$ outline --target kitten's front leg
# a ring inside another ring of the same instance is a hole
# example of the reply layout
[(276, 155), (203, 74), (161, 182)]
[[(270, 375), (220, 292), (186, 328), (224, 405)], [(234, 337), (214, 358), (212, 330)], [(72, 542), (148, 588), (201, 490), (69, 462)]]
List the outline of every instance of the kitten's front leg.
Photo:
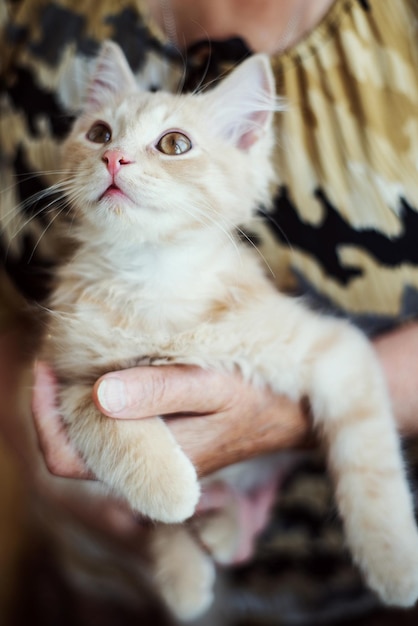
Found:
[(312, 342), (307, 354), (312, 365), (309, 387), (314, 418), (327, 443), (330, 466), (336, 484), (336, 500), (343, 519), (348, 543), (356, 561), (364, 573), (369, 584), (386, 603), (405, 607), (412, 606), (418, 598), (418, 534), (414, 516), (413, 502), (405, 473), (398, 436), (382, 374), (375, 356), (366, 339), (353, 329), (337, 322), (328, 322)]
[(182, 522), (193, 514), (200, 495), (200, 490), (195, 469), (174, 439), (169, 430), (160, 418), (152, 418), (145, 420), (114, 420), (103, 416), (93, 404), (90, 386), (79, 384), (60, 388), (60, 411), (67, 426), (70, 439), (96, 477), (108, 486), (116, 495), (124, 497), (133, 509), (155, 520), (170, 523)]
[(414, 604), (418, 597), (418, 533), (414, 516), (414, 506), (406, 475), (397, 431), (381, 369), (368, 340), (356, 329), (341, 321), (321, 316), (304, 308), (297, 301), (278, 295), (252, 304), (235, 320), (226, 319), (208, 339), (201, 337), (198, 345), (207, 351), (213, 344), (221, 355), (232, 344), (230, 351), (236, 354), (236, 363), (246, 375), (251, 374), (270, 384), (274, 391), (290, 396), (294, 400), (309, 398), (315, 427), (327, 445), (329, 462), (335, 485), (336, 500), (344, 525), (348, 545), (356, 562), (360, 567), (370, 587), (374, 589), (385, 603), (406, 607)]

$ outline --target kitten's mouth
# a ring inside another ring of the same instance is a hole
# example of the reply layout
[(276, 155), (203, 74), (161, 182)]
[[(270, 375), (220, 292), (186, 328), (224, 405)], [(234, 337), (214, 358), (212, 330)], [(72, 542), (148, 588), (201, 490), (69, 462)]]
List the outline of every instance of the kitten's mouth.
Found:
[(112, 184), (108, 186), (101, 196), (100, 195), (99, 201), (106, 197), (111, 197), (117, 195), (125, 195), (123, 192), (116, 184), (112, 183)]

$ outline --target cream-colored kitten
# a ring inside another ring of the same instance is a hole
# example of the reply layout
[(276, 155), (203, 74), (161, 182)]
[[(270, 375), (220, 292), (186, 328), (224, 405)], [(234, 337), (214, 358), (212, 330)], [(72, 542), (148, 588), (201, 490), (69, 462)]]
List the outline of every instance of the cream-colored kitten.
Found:
[[(196, 472), (160, 417), (143, 421), (116, 421), (102, 417), (91, 401), (91, 384), (104, 372), (141, 364), (182, 363), (228, 371), (238, 368), (253, 384), (265, 384), (295, 400), (308, 396), (316, 426), (327, 446), (330, 470), (335, 480), (336, 498), (350, 548), (367, 581), (386, 603), (407, 606), (414, 603), (418, 595), (418, 537), (397, 434), (381, 372), (367, 340), (348, 324), (313, 313), (299, 302), (277, 292), (265, 276), (256, 254), (235, 237), (236, 227), (248, 220), (257, 204), (269, 202), (273, 172), (270, 160), (273, 142), (272, 118), (277, 106), (272, 72), (265, 56), (252, 56), (212, 90), (194, 95), (147, 94), (140, 91), (121, 51), (110, 42), (104, 46), (89, 88), (86, 105), (64, 147), (63, 164), (68, 169), (67, 196), (77, 221), (78, 251), (58, 275), (42, 356), (52, 364), (58, 377), (60, 407), (70, 438), (98, 479), (137, 510), (163, 524), (156, 528), (152, 551), (155, 562), (155, 581), (171, 609), (183, 619), (200, 614), (211, 602), (214, 565), (181, 522), (192, 516), (201, 493)], [(200, 530), (218, 558), (229, 559), (236, 531), (227, 513)], [(265, 463), (253, 462), (216, 475), (252, 488), (265, 474)], [(275, 460), (269, 459), (270, 471), (275, 472)]]

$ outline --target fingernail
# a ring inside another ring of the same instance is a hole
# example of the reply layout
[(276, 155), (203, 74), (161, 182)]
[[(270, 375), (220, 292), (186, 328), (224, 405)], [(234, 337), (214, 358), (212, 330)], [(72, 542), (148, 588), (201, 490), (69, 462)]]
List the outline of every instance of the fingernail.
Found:
[(119, 378), (104, 378), (100, 383), (96, 393), (101, 406), (109, 413), (120, 413), (126, 406), (126, 402), (125, 385)]

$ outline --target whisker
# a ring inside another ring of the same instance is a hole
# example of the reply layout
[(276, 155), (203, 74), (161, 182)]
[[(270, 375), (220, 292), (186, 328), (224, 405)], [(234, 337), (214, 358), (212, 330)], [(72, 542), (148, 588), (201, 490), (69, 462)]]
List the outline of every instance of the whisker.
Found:
[[(224, 78), (240, 64), (245, 58), (240, 61), (237, 61), (230, 67), (226, 70), (222, 72), (211, 80), (204, 84), (203, 85), (203, 81), (199, 82), (200, 87), (193, 91), (193, 94), (197, 94), (202, 93), (214, 85), (215, 85)], [(209, 68), (209, 58), (208, 60), (207, 67), (207, 72)]]
[(61, 214), (64, 210), (64, 206), (60, 211), (58, 211), (41, 233), (36, 242), (30, 255), (28, 259), (29, 264), (32, 260), (38, 246), (39, 246), (40, 242), (48, 230), (52, 225), (55, 221)]
[[(231, 232), (233, 226), (232, 222), (228, 224), (228, 221), (209, 205), (206, 206), (208, 207), (205, 212), (198, 207), (194, 207), (194, 213), (187, 211), (187, 213), (193, 217), (200, 216), (200, 222), (205, 225), (213, 225), (221, 231), (226, 237), (232, 244), (239, 257), (241, 256), (239, 247)], [(216, 217), (212, 217), (211, 213), (214, 213)], [(182, 210), (186, 210), (184, 206)], [(205, 220), (202, 219), (204, 216)]]
[(42, 200), (50, 194), (58, 192), (54, 189), (47, 189), (34, 195), (16, 207), (14, 207), (5, 215), (4, 215), (2, 220), (4, 225), (3, 228), (7, 228), (14, 219), (23, 219), (23, 217), (25, 210), (29, 205), (34, 204), (34, 209), (29, 217), (21, 223), (18, 229), (11, 236), (12, 239), (16, 237), (29, 223), (44, 213), (48, 213), (51, 207), (62, 199), (62, 195), (55, 197), (47, 204), (42, 204), (39, 209), (35, 209), (36, 204), (41, 200)]
[(209, 71), (210, 64), (212, 56), (212, 44), (207, 31), (201, 26), (205, 33), (209, 47), (209, 51), (207, 57), (205, 67), (203, 68), (203, 72), (202, 76), (197, 85), (193, 90), (193, 95), (199, 94), (203, 91), (206, 86), (203, 88), (204, 83)]
[[(32, 180), (41, 179), (42, 175), (49, 176), (58, 176), (67, 178), (72, 174), (67, 170), (44, 170), (37, 172), (32, 172), (29, 174), (14, 174), (10, 177), (18, 180), (14, 183), (3, 187), (0, 192), (1, 197), (12, 190), (19, 189), (21, 184), (29, 182)], [(45, 188), (30, 195), (25, 201), (26, 202), (31, 201), (31, 199), (36, 197), (37, 194), (50, 193), (51, 188), (55, 187), (65, 181), (58, 181), (54, 183), (38, 180)]]
[(188, 59), (187, 55), (188, 53), (187, 48), (185, 45), (183, 49), (176, 48), (178, 52), (182, 62), (182, 70), (181, 77), (178, 83), (175, 93), (179, 96), (183, 91), (187, 75), (187, 71)]
[(240, 248), (236, 240), (231, 231), (235, 231), (235, 225), (227, 220), (223, 215), (221, 221), (221, 217), (219, 213), (215, 211), (217, 219), (216, 221), (213, 217), (213, 222), (227, 237), (227, 238), (232, 244), (238, 256), (241, 257), (241, 253)]
[(258, 246), (255, 243), (247, 234), (244, 230), (239, 227), (236, 227), (241, 236), (251, 245), (260, 257), (263, 263), (267, 268), (273, 279), (277, 278), (272, 268)]
[[(17, 206), (18, 210), (26, 209), (31, 203), (35, 203), (47, 196), (53, 193), (64, 192), (71, 188), (71, 184), (72, 184), (70, 180), (63, 180), (48, 186), (43, 189), (32, 194), (23, 201)], [(14, 207), (4, 215), (3, 214), (3, 218), (16, 211), (16, 207)], [(13, 188), (12, 185), (3, 191)]]
[(259, 214), (263, 216), (263, 218), (272, 223), (278, 230), (282, 235), (288, 247), (291, 251), (293, 253), (294, 253), (294, 249), (291, 242), (287, 236), (285, 232), (276, 219), (267, 211), (261, 207), (260, 207), (258, 211)]

